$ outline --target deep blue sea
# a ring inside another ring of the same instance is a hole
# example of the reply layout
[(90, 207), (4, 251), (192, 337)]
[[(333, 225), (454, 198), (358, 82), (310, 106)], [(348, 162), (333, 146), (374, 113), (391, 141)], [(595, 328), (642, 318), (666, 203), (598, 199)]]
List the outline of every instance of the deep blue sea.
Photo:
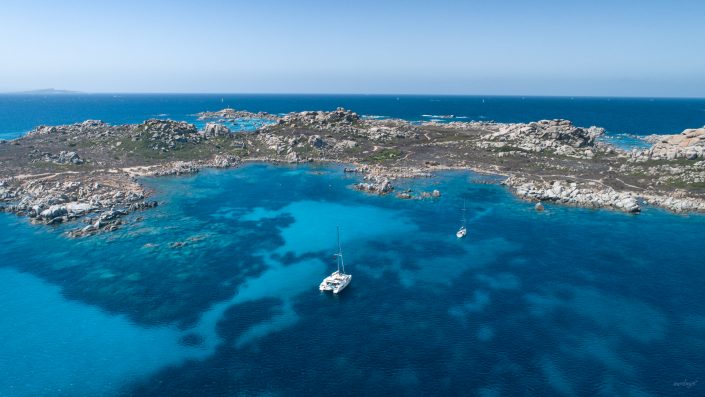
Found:
[[(276, 166), (253, 164), (230, 170), (206, 170), (194, 176), (144, 179), (162, 205), (130, 216), (129, 224), (115, 232), (79, 240), (64, 238), (65, 227), (36, 226), (14, 215), (0, 214), (0, 396), (308, 396), (312, 395), (647, 396), (705, 395), (705, 215), (683, 216), (647, 207), (640, 215), (548, 205), (541, 214), (486, 177), (466, 172), (446, 172), (432, 178), (404, 182), (414, 190), (440, 189), (442, 196), (434, 201), (409, 201), (363, 194), (348, 188), (358, 177), (345, 175), (338, 165)], [(178, 118), (203, 109), (218, 109), (221, 98), (210, 97), (199, 105), (170, 95), (162, 106), (122, 98), (132, 114), (105, 96), (103, 105), (75, 106), (73, 113), (62, 114), (54, 101), (86, 101), (85, 97), (50, 97), (45, 115), (37, 110), (38, 97), (13, 108), (35, 108), (34, 116), (3, 113), (0, 125), (24, 132), (35, 124), (55, 124), (97, 118), (112, 122), (132, 122), (166, 112)], [(308, 97), (285, 106), (283, 99), (266, 105), (260, 96), (230, 106), (275, 112), (342, 105), (363, 113), (412, 118), (411, 112), (463, 115), (462, 106), (431, 108), (402, 107), (394, 98), (372, 98), (390, 104), (376, 108), (358, 96), (340, 104), (329, 97)], [(319, 293), (318, 284), (335, 267), (336, 227), (340, 225), (343, 253), (353, 283), (337, 297)], [(693, 115), (660, 123), (669, 131), (705, 124), (696, 114), (697, 100), (671, 106), (672, 113)], [(587, 114), (575, 107), (572, 114), (560, 114), (547, 104), (559, 99), (531, 99), (548, 103), (508, 121)], [(583, 124), (637, 125), (631, 132), (644, 131), (648, 122), (615, 117), (615, 110)], [(468, 236), (460, 241), (455, 237), (464, 201), (467, 206)], [(632, 111), (655, 120), (648, 110)], [(423, 99), (399, 98), (418, 105)], [(638, 108), (625, 102), (618, 109)]]
[(54, 95), (20, 95), (0, 94), (0, 139), (15, 138), (39, 125), (76, 123), (87, 119), (98, 119), (112, 124), (141, 122), (149, 118), (166, 118), (195, 122), (194, 114), (206, 110), (218, 110), (227, 106), (237, 109), (268, 112), (276, 114), (304, 110), (333, 110), (341, 105), (362, 115), (400, 118), (413, 121), (430, 120), (439, 115), (455, 115), (457, 121), (469, 120), (507, 122), (528, 122), (544, 119), (565, 118), (580, 126), (597, 126), (605, 128), (610, 134), (628, 134), (637, 135), (678, 133), (687, 128), (697, 128), (705, 125), (705, 99), (550, 97), (470, 96), (314, 95), (198, 94), (78, 94)]

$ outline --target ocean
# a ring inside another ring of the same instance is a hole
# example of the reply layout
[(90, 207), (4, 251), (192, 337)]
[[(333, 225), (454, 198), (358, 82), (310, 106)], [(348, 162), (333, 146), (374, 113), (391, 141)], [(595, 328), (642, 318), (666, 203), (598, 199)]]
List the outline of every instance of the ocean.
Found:
[(323, 95), (187, 94), (71, 94), (49, 95), (19, 95), (1, 94), (0, 99), (0, 139), (10, 139), (21, 135), (39, 125), (69, 124), (90, 119), (97, 119), (113, 124), (141, 122), (149, 118), (166, 118), (194, 122), (196, 112), (219, 110), (227, 106), (242, 110), (271, 112), (275, 114), (308, 110), (333, 110), (338, 107), (345, 107), (363, 115), (399, 118), (413, 121), (430, 120), (439, 115), (455, 115), (457, 121), (469, 120), (507, 122), (524, 122), (560, 118), (571, 120), (575, 125), (588, 127), (593, 125), (605, 128), (608, 133), (638, 135), (678, 133), (687, 128), (698, 128), (705, 125), (705, 99), (549, 97), (462, 96)]
[[(443, 172), (431, 178), (403, 182), (413, 190), (440, 189), (441, 198), (421, 201), (367, 195), (348, 188), (359, 176), (343, 174), (341, 165), (249, 165), (230, 170), (206, 170), (193, 176), (144, 178), (161, 206), (128, 216), (129, 224), (116, 231), (84, 239), (68, 239), (61, 234), (72, 225), (39, 226), (8, 213), (0, 216), (0, 396), (303, 396), (326, 393), (345, 395), (614, 396), (703, 395), (705, 367), (705, 270), (702, 249), (705, 238), (705, 215), (676, 215), (646, 206), (640, 215), (549, 205), (537, 213), (532, 204), (517, 199), (492, 177), (466, 172)], [(124, 98), (99, 97), (102, 105), (81, 105), (87, 96), (34, 98), (14, 105), (14, 120), (3, 104), (0, 125), (19, 134), (38, 124), (57, 124), (92, 118), (114, 122), (134, 122), (163, 113), (179, 119), (204, 109), (219, 109), (221, 97), (171, 96), (163, 98), (144, 96)], [(481, 98), (440, 98), (456, 104), (446, 108), (427, 98), (399, 98), (415, 105), (402, 106), (393, 98), (346, 97), (347, 102), (329, 97), (271, 97), (253, 96), (229, 106), (274, 112), (344, 106), (364, 114), (420, 119), (424, 113), (474, 117), (467, 103)], [(655, 119), (649, 100), (621, 100), (608, 112), (590, 119), (587, 105), (560, 114), (554, 107), (571, 108), (570, 99), (525, 99), (546, 103), (506, 121), (584, 115), (587, 124), (611, 124), (610, 131), (649, 132), (646, 121), (618, 115), (620, 109)], [(319, 293), (317, 284), (335, 268), (336, 226), (340, 227), (346, 270), (353, 275), (352, 284), (338, 296)], [(656, 102), (686, 117), (659, 121), (668, 133), (705, 123), (697, 114), (698, 101)], [(456, 239), (464, 202), (467, 207), (468, 237)], [(71, 113), (58, 110), (70, 100), (78, 101)], [(498, 120), (505, 108), (487, 116)], [(18, 111), (35, 108), (33, 116)]]

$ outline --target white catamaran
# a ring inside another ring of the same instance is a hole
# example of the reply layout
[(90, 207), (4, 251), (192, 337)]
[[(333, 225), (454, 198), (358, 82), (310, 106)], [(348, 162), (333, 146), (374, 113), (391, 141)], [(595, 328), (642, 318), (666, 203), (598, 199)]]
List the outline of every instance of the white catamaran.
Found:
[(340, 241), (340, 237), (339, 228), (337, 228), (338, 244), (338, 252), (335, 254), (337, 263), (337, 270), (323, 280), (319, 287), (320, 291), (331, 291), (335, 294), (337, 294), (345, 288), (351, 282), (351, 275), (345, 273), (343, 256)]
[(465, 205), (465, 201), (464, 204), (462, 211), (463, 214), (462, 219), (462, 224), (460, 228), (456, 233), (456, 237), (458, 238), (462, 238), (466, 236), (467, 232), (466, 225), (466, 219), (465, 214), (466, 210)]

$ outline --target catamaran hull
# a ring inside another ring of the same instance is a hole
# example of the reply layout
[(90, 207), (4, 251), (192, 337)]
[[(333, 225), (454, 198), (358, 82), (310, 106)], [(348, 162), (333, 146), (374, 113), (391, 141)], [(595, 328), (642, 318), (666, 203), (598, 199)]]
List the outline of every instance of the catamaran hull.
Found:
[(333, 289), (333, 293), (336, 294), (337, 294), (343, 290), (349, 284), (351, 280), (351, 276), (349, 274), (347, 280), (335, 288)]
[(336, 271), (330, 276), (325, 278), (319, 287), (319, 291), (326, 292), (331, 291), (336, 294), (343, 290), (351, 281), (351, 275), (346, 274), (342, 274)]

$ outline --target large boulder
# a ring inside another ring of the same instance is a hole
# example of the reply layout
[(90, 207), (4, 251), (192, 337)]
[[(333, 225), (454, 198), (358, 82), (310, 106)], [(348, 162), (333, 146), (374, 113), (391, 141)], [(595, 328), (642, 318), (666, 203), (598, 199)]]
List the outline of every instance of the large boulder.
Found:
[(84, 161), (76, 152), (70, 151), (61, 151), (58, 155), (50, 153), (43, 153), (44, 161), (51, 162), (58, 164), (71, 164), (76, 165), (85, 163)]
[(76, 152), (70, 151), (61, 151), (58, 156), (57, 162), (59, 163), (68, 164), (81, 164), (84, 162)]
[(94, 207), (90, 204), (81, 202), (70, 202), (65, 205), (67, 212), (73, 214), (77, 215), (81, 215), (91, 211)]
[(212, 162), (212, 166), (220, 168), (226, 168), (231, 167), (239, 163), (239, 158), (235, 156), (218, 154), (214, 156)]
[(215, 123), (207, 123), (204, 129), (204, 135), (207, 137), (216, 137), (218, 136), (229, 135), (232, 131), (227, 127), (221, 124)]
[(701, 158), (705, 158), (705, 127), (696, 129), (685, 129), (682, 133), (674, 135), (663, 135), (658, 142), (656, 142), (646, 154), (652, 159), (659, 159), (672, 160), (680, 158), (684, 158), (690, 160), (696, 160)]
[(325, 146), (325, 142), (321, 137), (320, 135), (313, 135), (308, 138), (308, 143), (313, 147), (319, 149), (324, 147)]
[(53, 205), (48, 208), (40, 212), (40, 216), (45, 219), (51, 219), (55, 218), (60, 217), (67, 214), (67, 210), (66, 206), (62, 205)]
[(380, 177), (372, 177), (370, 182), (363, 182), (355, 184), (354, 187), (359, 190), (375, 194), (383, 195), (392, 192), (394, 188), (393, 187), (388, 178)]

